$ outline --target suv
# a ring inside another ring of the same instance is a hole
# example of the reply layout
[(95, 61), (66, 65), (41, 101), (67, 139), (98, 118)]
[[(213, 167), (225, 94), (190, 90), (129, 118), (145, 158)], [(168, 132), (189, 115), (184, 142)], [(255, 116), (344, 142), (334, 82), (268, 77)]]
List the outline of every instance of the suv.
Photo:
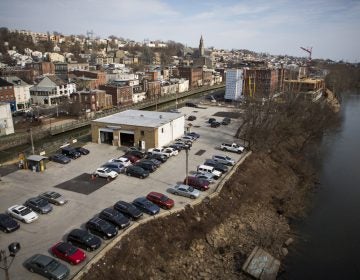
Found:
[(139, 209), (132, 204), (129, 203), (124, 201), (119, 201), (114, 205), (114, 209), (122, 213), (128, 217), (134, 220), (139, 219), (143, 214)]
[(235, 161), (229, 157), (224, 155), (214, 155), (213, 154), (212, 159), (215, 161), (225, 165), (232, 166), (235, 164)]
[(223, 125), (227, 125), (231, 123), (231, 119), (227, 117), (226, 117), (222, 120), (221, 124)]
[(24, 205), (28, 207), (34, 211), (42, 214), (46, 214), (52, 211), (53, 209), (53, 208), (49, 203), (48, 201), (40, 197), (34, 197), (27, 200)]
[(112, 238), (116, 236), (118, 232), (117, 228), (108, 222), (100, 218), (91, 218), (86, 224), (86, 229), (87, 229), (92, 233), (97, 235), (103, 238), (104, 239), (108, 239)]
[(85, 230), (79, 229), (74, 229), (68, 234), (67, 238), (67, 242), (76, 246), (84, 249), (87, 251), (91, 251), (95, 250), (101, 246), (101, 239), (89, 233)]
[(99, 169), (98, 167), (94, 173), (94, 174), (96, 177), (100, 177), (108, 179), (115, 179), (118, 175), (118, 173), (108, 168), (100, 167)]
[(111, 223), (117, 227), (122, 229), (128, 227), (130, 224), (130, 222), (128, 218), (118, 211), (111, 208), (105, 208), (99, 215), (99, 217)]
[(209, 118), (208, 123), (211, 124), (212, 122), (216, 122), (216, 119), (214, 118)]
[(74, 148), (72, 147), (64, 147), (61, 149), (61, 153), (66, 156), (72, 159), (76, 159), (80, 157), (81, 155), (81, 153)]
[(228, 167), (223, 164), (217, 162), (211, 159), (207, 159), (204, 164), (205, 165), (209, 166), (213, 166), (215, 169), (216, 170), (220, 171), (222, 173), (226, 173), (228, 171)]

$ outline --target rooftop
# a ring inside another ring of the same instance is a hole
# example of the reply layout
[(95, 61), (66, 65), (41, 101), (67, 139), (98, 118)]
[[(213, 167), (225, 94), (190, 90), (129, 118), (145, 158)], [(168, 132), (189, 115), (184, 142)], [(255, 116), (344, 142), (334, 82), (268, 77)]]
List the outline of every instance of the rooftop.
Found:
[(153, 111), (133, 110), (127, 110), (122, 112), (118, 113), (105, 117), (97, 119), (91, 122), (105, 123), (117, 125), (128, 125), (148, 127), (152, 127), (154, 128), (162, 126), (164, 124), (184, 116), (180, 113), (158, 112)]

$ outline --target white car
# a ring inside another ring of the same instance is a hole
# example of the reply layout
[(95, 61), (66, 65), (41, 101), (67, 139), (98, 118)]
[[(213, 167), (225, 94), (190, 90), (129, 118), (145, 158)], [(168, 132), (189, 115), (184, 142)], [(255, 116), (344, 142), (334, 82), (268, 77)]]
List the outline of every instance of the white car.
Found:
[(118, 175), (118, 173), (108, 168), (100, 167), (99, 169), (98, 167), (94, 173), (95, 176), (99, 177), (115, 179)]
[(128, 158), (120, 157), (115, 159), (111, 159), (107, 162), (115, 162), (120, 163), (125, 167), (127, 167), (131, 165), (131, 161)]
[(169, 153), (170, 156), (174, 156), (178, 155), (178, 151), (176, 149), (169, 147), (167, 147), (162, 150), (164, 151), (162, 152)]
[(152, 149), (148, 149), (148, 154), (157, 154), (164, 155), (168, 158), (170, 157), (170, 153), (169, 152), (165, 152), (163, 148), (150, 148)]
[(25, 223), (30, 223), (38, 219), (38, 215), (29, 208), (23, 205), (14, 205), (7, 209), (8, 214), (21, 221)]

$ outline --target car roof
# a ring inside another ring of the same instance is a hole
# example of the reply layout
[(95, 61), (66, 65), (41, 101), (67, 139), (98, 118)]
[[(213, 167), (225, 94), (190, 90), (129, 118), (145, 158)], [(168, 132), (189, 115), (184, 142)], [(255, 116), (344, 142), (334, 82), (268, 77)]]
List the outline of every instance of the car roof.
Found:
[(74, 229), (68, 234), (70, 235), (74, 235), (80, 237), (88, 234), (89, 233), (85, 230), (81, 229)]
[(31, 260), (31, 262), (37, 263), (43, 266), (47, 266), (50, 262), (54, 260), (54, 259), (48, 256), (40, 254), (36, 254), (36, 256), (35, 254)]
[(148, 202), (148, 199), (145, 197), (139, 197), (135, 199), (134, 202)]
[(164, 196), (164, 194), (157, 192), (151, 192), (147, 195), (154, 196), (160, 198)]

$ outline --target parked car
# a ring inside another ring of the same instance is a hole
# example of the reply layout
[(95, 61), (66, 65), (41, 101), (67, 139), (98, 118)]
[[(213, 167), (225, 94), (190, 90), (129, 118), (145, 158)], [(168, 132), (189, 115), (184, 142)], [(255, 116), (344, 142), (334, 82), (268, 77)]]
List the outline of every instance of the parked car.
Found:
[(7, 213), (13, 217), (25, 223), (29, 223), (33, 222), (38, 219), (38, 215), (29, 208), (25, 206), (21, 205), (15, 205), (8, 208)]
[(186, 142), (190, 141), (192, 143), (195, 141), (195, 140), (196, 139), (191, 136), (182, 136), (181, 139), (182, 140)]
[(177, 184), (173, 186), (169, 188), (168, 187), (168, 192), (169, 192), (175, 195), (179, 195), (187, 197), (194, 199), (198, 197), (199, 197), (200, 193), (198, 190), (188, 185), (181, 184)]
[(196, 139), (200, 138), (200, 134), (194, 132), (190, 132), (185, 134), (188, 136), (190, 136), (195, 138)]
[(190, 107), (198, 108), (199, 106), (196, 104), (191, 102), (187, 102), (186, 101), (185, 106)]
[(71, 159), (66, 156), (62, 154), (55, 154), (51, 156), (50, 155), (49, 160), (59, 163), (63, 164), (67, 164), (70, 163)]
[(40, 254), (36, 254), (25, 261), (24, 266), (31, 272), (39, 274), (49, 279), (61, 280), (65, 279), (69, 275), (70, 271), (67, 267), (59, 262), (55, 259), (51, 257), (44, 255)]
[(46, 214), (52, 211), (53, 209), (53, 208), (49, 202), (47, 200), (40, 197), (34, 197), (29, 199), (23, 204), (28, 207), (34, 211), (39, 213), (42, 214)]
[(136, 162), (134, 165), (135, 166), (141, 167), (142, 168), (152, 173), (152, 172), (156, 171), (157, 168), (154, 163), (150, 162), (146, 162), (141, 160), (141, 161)]
[(107, 162), (113, 162), (120, 163), (125, 167), (127, 167), (131, 165), (131, 161), (127, 158), (124, 157), (120, 157), (115, 159), (111, 159)]
[(228, 167), (225, 165), (217, 162), (211, 159), (207, 159), (204, 163), (204, 165), (211, 166), (215, 168), (215, 170), (220, 171), (218, 172), (224, 173), (228, 172)]
[(184, 149), (184, 147), (180, 145), (176, 144), (171, 144), (166, 147), (168, 147), (172, 148), (178, 151), (179, 152)]
[(211, 124), (212, 122), (216, 122), (216, 119), (214, 118), (209, 118), (208, 123)]
[(144, 158), (146, 155), (147, 154), (143, 152), (138, 150), (129, 150), (125, 153), (128, 154), (138, 157), (137, 158), (143, 159), (141, 158)]
[(120, 212), (112, 208), (106, 208), (99, 213), (99, 217), (111, 223), (117, 227), (121, 229), (128, 227), (130, 224), (130, 222), (128, 218), (126, 217)]
[(244, 147), (239, 145), (235, 143), (229, 144), (231, 143), (222, 143), (220, 147), (222, 151), (228, 151), (237, 153), (241, 154), (245, 149)]
[(175, 156), (178, 155), (178, 150), (175, 149), (170, 147), (167, 147), (163, 149), (163, 152), (167, 153), (171, 156)]
[(63, 147), (61, 150), (61, 153), (66, 156), (72, 159), (76, 159), (80, 157), (81, 155), (81, 153), (77, 151), (76, 150), (75, 148), (68, 146), (67, 147)]
[(156, 168), (160, 167), (162, 163), (162, 162), (155, 159), (146, 159), (148, 158), (141, 160), (141, 162), (144, 162), (147, 163), (145, 162), (155, 165)]
[(202, 179), (204, 179), (210, 182), (210, 183), (214, 183), (215, 182), (214, 175), (215, 174), (209, 173), (204, 173), (198, 172), (196, 173), (192, 176)]
[(60, 194), (54, 191), (49, 191), (42, 193), (38, 196), (46, 200), (50, 203), (57, 205), (63, 205), (67, 203), (68, 201)]
[(87, 155), (91, 152), (87, 149), (82, 147), (75, 147), (75, 150), (79, 152), (80, 152), (81, 155)]
[(141, 211), (147, 214), (152, 215), (158, 214), (160, 210), (159, 206), (153, 203), (144, 197), (139, 197), (134, 200), (132, 204), (138, 208)]
[(68, 234), (67, 238), (67, 242), (81, 248), (86, 250), (87, 251), (92, 251), (98, 249), (101, 245), (101, 239), (94, 235), (90, 234), (87, 230), (79, 229), (74, 229)]
[(196, 116), (192, 115), (188, 116), (187, 120), (189, 121), (193, 121), (196, 120)]
[(118, 175), (118, 173), (108, 168), (100, 167), (99, 169), (98, 167), (94, 173), (94, 174), (96, 177), (100, 177), (110, 179), (115, 179)]
[(185, 143), (185, 142), (180, 140), (181, 139), (175, 140), (174, 146), (175, 145), (176, 145), (180, 147), (182, 148), (180, 149), (187, 149), (191, 148), (192, 144), (190, 143)]
[(141, 159), (133, 155), (129, 154), (124, 154), (126, 155), (121, 156), (121, 158), (125, 158), (129, 159), (132, 164), (133, 164)]
[(226, 117), (222, 120), (221, 124), (223, 125), (227, 125), (231, 123), (231, 119), (227, 117)]
[(100, 218), (92, 218), (87, 222), (85, 226), (87, 230), (88, 230), (92, 233), (97, 235), (103, 238), (104, 239), (109, 239), (114, 237), (117, 235), (118, 231), (116, 227), (110, 223)]
[(153, 154), (158, 154), (163, 155), (169, 157), (170, 157), (170, 155), (167, 151), (166, 153), (163, 148), (150, 148), (152, 149), (148, 149), (148, 154), (152, 155)]
[(155, 159), (163, 163), (167, 161), (168, 157), (164, 155), (154, 154), (150, 154), (152, 155), (147, 155), (147, 157), (145, 158), (150, 159)]
[(146, 197), (148, 200), (156, 204), (160, 207), (166, 209), (171, 209), (174, 205), (174, 200), (173, 200), (169, 198), (165, 195), (161, 193), (157, 192), (150, 192)]
[(235, 163), (235, 161), (231, 158), (225, 155), (213, 155), (212, 158), (214, 161), (230, 166), (233, 166)]
[(141, 211), (132, 204), (124, 201), (119, 201), (114, 205), (114, 209), (122, 213), (126, 216), (134, 220), (136, 220), (140, 218), (143, 214)]
[(143, 179), (149, 176), (149, 171), (142, 168), (142, 167), (134, 165), (133, 165), (131, 166), (130, 166), (126, 169), (125, 173), (127, 176), (131, 176), (136, 177)]
[(116, 172), (116, 173), (121, 174), (119, 173), (124, 173), (125, 171), (125, 167), (122, 163), (114, 162), (108, 162), (104, 164), (101, 167), (109, 169)]
[(57, 257), (71, 264), (76, 265), (84, 261), (86, 257), (86, 255), (83, 251), (72, 245), (68, 243), (64, 242), (57, 242), (51, 249), (52, 254)]
[(210, 124), (210, 125), (212, 128), (216, 128), (220, 126), (222, 124), (219, 122), (215, 121)]
[(187, 176), (189, 177), (185, 178), (183, 183), (186, 185), (186, 184), (195, 188), (202, 191), (205, 191), (209, 189), (210, 182), (208, 180), (194, 176)]
[(19, 223), (7, 214), (1, 213), (0, 214), (0, 230), (1, 230), (6, 233), (8, 233), (16, 231), (20, 227)]

